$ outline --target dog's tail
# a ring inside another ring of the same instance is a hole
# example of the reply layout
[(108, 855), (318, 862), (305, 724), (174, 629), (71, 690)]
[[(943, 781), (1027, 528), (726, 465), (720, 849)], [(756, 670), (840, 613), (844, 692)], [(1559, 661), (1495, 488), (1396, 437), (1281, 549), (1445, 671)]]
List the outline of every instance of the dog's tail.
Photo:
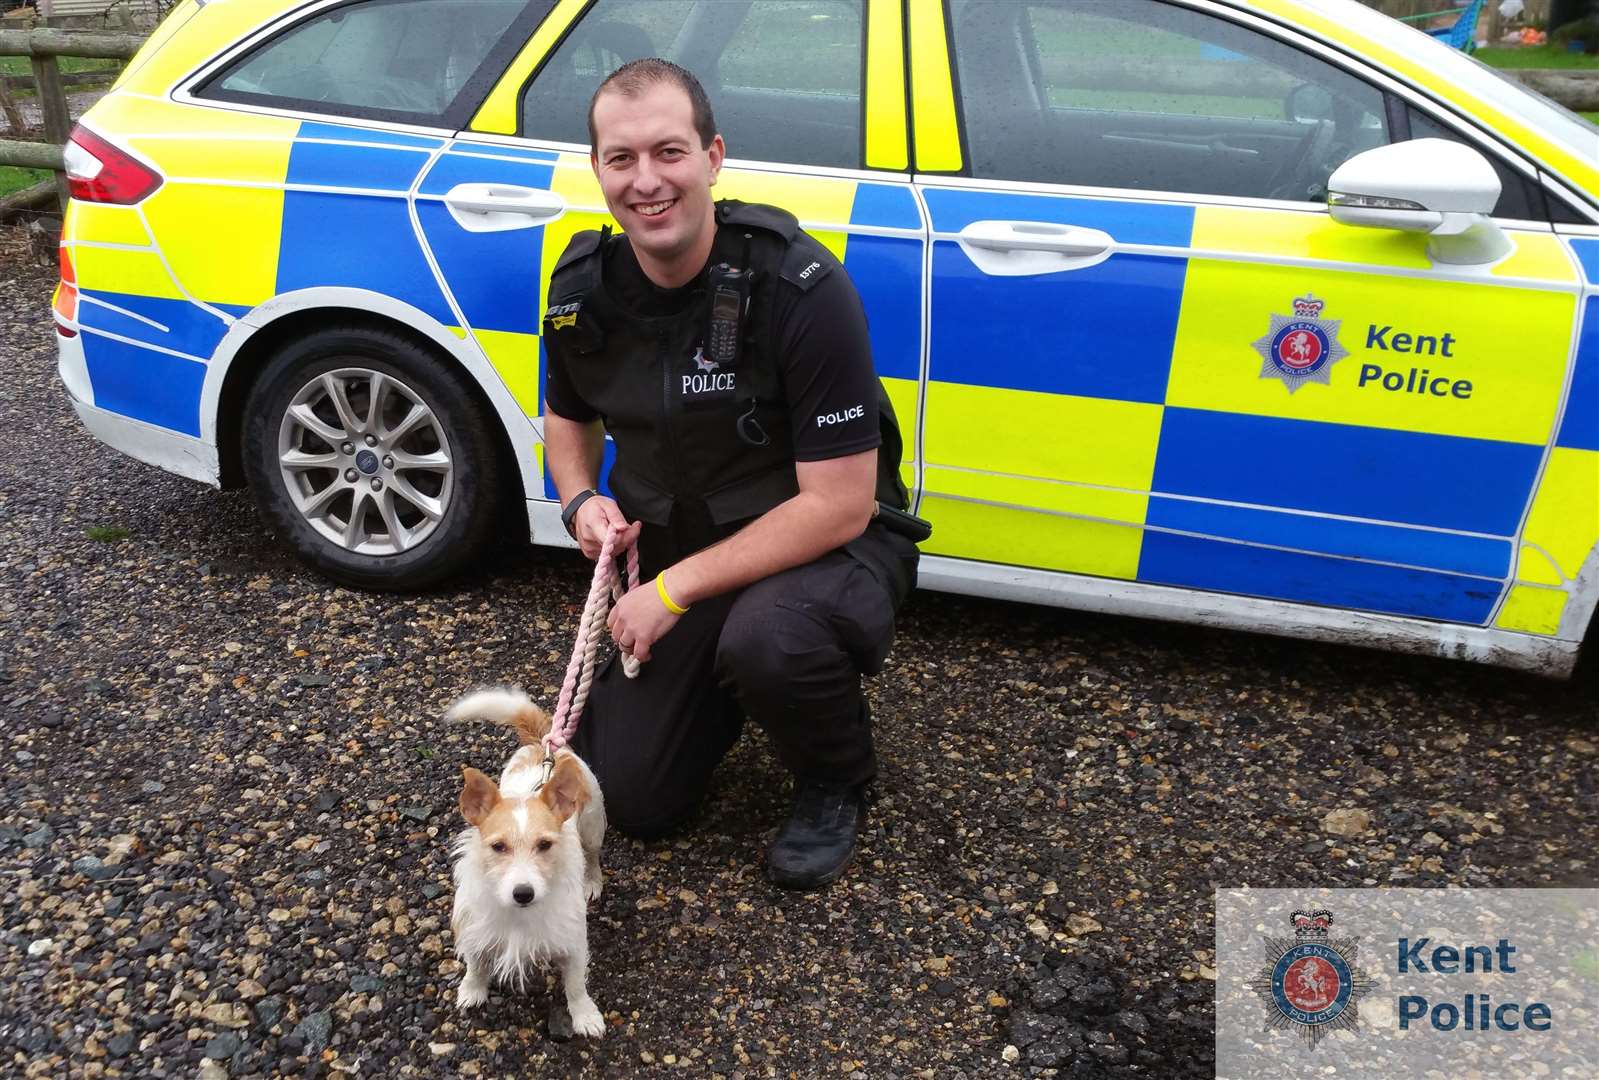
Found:
[(469, 694), (454, 703), (444, 716), (450, 722), (478, 719), (485, 720), (514, 729), (523, 746), (539, 743), (550, 730), (550, 717), (521, 690), (515, 687), (485, 688)]

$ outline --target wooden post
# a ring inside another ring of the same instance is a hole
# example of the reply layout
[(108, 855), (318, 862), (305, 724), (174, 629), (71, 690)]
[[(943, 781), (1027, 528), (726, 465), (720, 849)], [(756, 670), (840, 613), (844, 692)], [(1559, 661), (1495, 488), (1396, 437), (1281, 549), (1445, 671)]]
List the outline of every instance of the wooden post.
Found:
[(22, 138), (25, 132), (25, 126), (20, 112), (11, 94), (9, 86), (4, 80), (0, 80), (0, 115), (4, 116), (9, 130), (13, 137)]
[[(63, 147), (69, 139), (72, 123), (56, 56), (34, 56), (30, 58), (43, 118), (47, 142)], [(70, 192), (64, 174), (57, 173), (57, 184), (62, 210), (65, 211)]]
[(1500, 8), (1501, 0), (1486, 0), (1482, 16), (1483, 22), (1483, 30), (1487, 46), (1491, 48), (1499, 45), (1502, 34), (1502, 18)]

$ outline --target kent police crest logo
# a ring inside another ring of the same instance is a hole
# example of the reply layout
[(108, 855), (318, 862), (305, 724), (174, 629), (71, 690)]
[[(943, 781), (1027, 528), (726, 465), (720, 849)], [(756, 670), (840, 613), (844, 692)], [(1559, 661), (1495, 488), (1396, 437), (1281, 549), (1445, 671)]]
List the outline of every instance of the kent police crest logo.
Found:
[(1332, 939), (1329, 932), (1334, 917), (1329, 910), (1311, 912), (1295, 911), (1290, 918), (1296, 935), (1293, 940), (1264, 938), (1267, 963), (1248, 985), (1267, 1004), (1266, 1029), (1298, 1028), (1310, 1050), (1332, 1030), (1355, 1030), (1359, 1024), (1358, 1000), (1372, 990), (1372, 979), (1357, 966), (1358, 938)]
[(1281, 379), (1291, 393), (1310, 381), (1329, 385), (1331, 365), (1349, 354), (1336, 339), (1342, 321), (1319, 318), (1325, 303), (1309, 294), (1292, 300), (1293, 316), (1274, 314), (1270, 316), (1270, 327), (1266, 335), (1252, 343), (1264, 360), (1260, 377)]

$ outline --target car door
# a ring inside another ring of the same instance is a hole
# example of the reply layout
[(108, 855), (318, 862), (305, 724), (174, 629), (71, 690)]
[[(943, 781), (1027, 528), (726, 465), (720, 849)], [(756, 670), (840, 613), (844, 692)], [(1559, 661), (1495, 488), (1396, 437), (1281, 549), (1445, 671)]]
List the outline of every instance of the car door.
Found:
[[(1512, 579), (1515, 545), (1550, 440), (1570, 359), (1577, 276), (1546, 222), (1505, 219), (1515, 251), (1488, 270), (1432, 264), (1422, 236), (1336, 225), (1325, 212), (1325, 185), (1332, 168), (1360, 151), (1404, 137), (1391, 93), (1247, 13), (1163, 0), (956, 0), (912, 6), (912, 20), (949, 25), (912, 34), (917, 170), (933, 233), (923, 512), (936, 525), (929, 551), (963, 559), (1471, 624), (1490, 623)], [(960, 144), (947, 132), (924, 132), (919, 117), (940, 107), (960, 114)], [(1525, 216), (1522, 180), (1511, 173), (1500, 211)], [(956, 51), (954, 80), (931, 58), (946, 39)]]
[[(659, 55), (692, 70), (705, 85), (729, 150), (716, 195), (774, 204), (789, 210), (844, 263), (866, 306), (878, 372), (888, 389), (905, 435), (907, 482), (913, 485), (922, 355), (924, 222), (910, 183), (901, 10), (895, 0), (561, 0), (446, 155), (438, 160), (418, 191), (418, 207), (444, 277), (461, 303), (470, 331), (513, 388), (527, 416), (542, 415), (544, 357), (537, 336), (550, 274), (572, 234), (611, 222), (590, 166), (586, 119), (589, 100), (603, 78), (626, 60)], [(537, 541), (566, 542), (552, 503), (531, 515)], [(535, 488), (554, 501), (558, 495), (546, 474)]]

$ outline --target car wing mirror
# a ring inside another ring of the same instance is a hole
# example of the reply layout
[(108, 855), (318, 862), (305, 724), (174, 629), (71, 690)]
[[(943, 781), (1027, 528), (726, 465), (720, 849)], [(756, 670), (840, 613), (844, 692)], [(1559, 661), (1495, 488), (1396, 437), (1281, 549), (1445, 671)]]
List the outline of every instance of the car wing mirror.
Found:
[(1384, 145), (1354, 156), (1335, 170), (1328, 182), (1328, 204), (1331, 217), (1342, 224), (1429, 234), (1428, 255), (1436, 262), (1459, 265), (1479, 265), (1498, 261), (1513, 250), (1512, 243), (1490, 216), (1499, 199), (1501, 183), (1491, 163), (1475, 148), (1451, 140), (1428, 138)]

